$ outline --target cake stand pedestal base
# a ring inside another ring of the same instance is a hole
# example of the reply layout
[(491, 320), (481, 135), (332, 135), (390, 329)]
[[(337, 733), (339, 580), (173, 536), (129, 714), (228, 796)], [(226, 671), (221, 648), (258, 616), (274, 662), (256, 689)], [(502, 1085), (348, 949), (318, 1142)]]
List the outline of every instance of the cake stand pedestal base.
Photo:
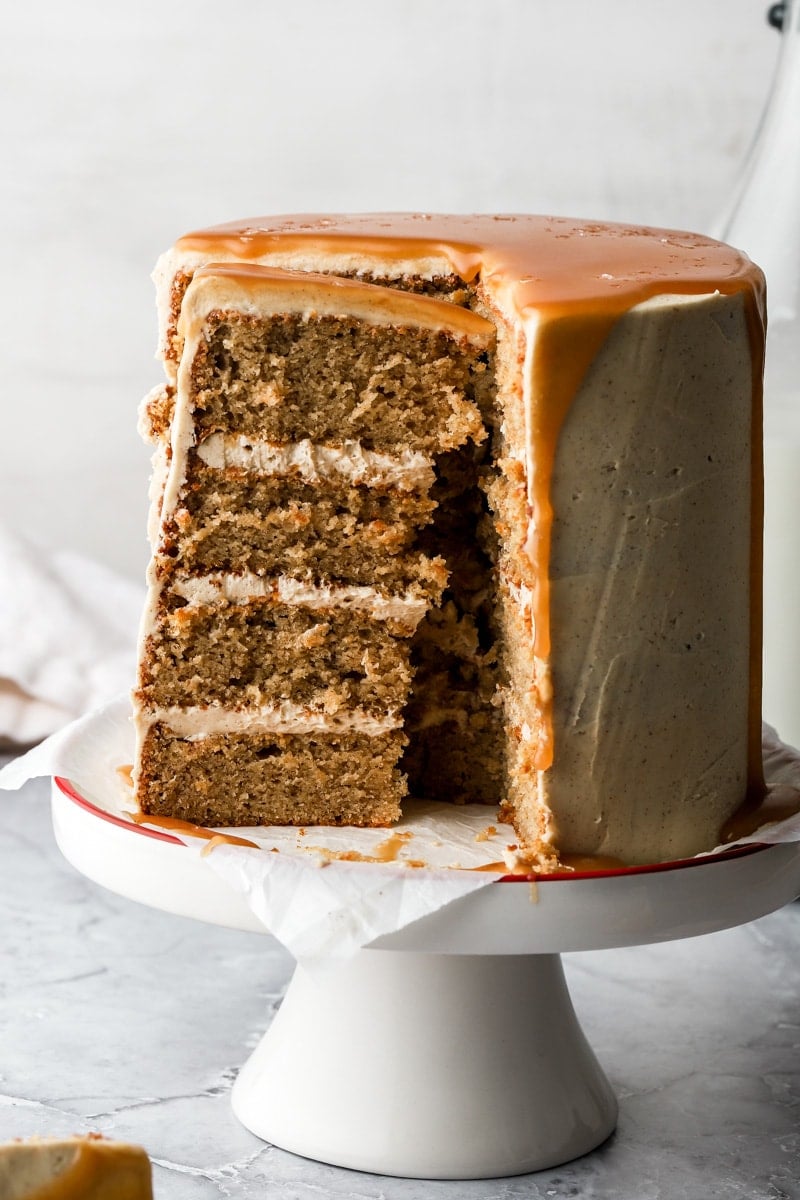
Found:
[(298, 965), (283, 1003), (264, 1038), (241, 1072), (233, 1091), (233, 1111), (252, 1132), (272, 1143), (303, 1156), (354, 1169), (408, 1177), (448, 1179), (506, 1176), (551, 1167), (590, 1151), (609, 1136), (616, 1123), (617, 1102), (575, 1016), (558, 954), (496, 956), (427, 954), (366, 949), (341, 966), (308, 969)]

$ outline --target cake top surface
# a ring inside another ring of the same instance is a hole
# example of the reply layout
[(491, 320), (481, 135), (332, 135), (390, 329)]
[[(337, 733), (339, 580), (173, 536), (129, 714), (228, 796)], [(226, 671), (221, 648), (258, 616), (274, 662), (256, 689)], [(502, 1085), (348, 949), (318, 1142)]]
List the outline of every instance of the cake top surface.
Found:
[(555, 217), (524, 215), (442, 215), (399, 213), (390, 214), (274, 216), (235, 221), (185, 235), (175, 245), (176, 252), (254, 261), (272, 253), (301, 253), (306, 249), (338, 255), (349, 254), (385, 262), (444, 259), (466, 283), (479, 277), (496, 292), (507, 292), (514, 309), (521, 314), (566, 306), (621, 312), (655, 295), (752, 291), (762, 312), (764, 292), (762, 274), (742, 252), (702, 235), (648, 227)]

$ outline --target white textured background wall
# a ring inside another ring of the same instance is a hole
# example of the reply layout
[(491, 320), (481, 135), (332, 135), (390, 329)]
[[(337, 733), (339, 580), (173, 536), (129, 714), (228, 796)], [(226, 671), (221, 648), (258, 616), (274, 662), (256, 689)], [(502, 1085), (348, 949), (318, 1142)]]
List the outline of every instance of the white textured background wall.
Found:
[(3, 418), (0, 442), (0, 518), (42, 545), (71, 547), (137, 576), (144, 570), (147, 454), (134, 431), (139, 398), (160, 376), (153, 359), (154, 321), (149, 272), (157, 254), (181, 232), (205, 224), (258, 213), (317, 210), (541, 211), (707, 229), (724, 204), (751, 138), (771, 79), (779, 38), (767, 25), (765, 0), (435, 0), (142, 0), (121, 6), (104, 0), (31, 0), (7, 10), (0, 47), (3, 189), (0, 198)]

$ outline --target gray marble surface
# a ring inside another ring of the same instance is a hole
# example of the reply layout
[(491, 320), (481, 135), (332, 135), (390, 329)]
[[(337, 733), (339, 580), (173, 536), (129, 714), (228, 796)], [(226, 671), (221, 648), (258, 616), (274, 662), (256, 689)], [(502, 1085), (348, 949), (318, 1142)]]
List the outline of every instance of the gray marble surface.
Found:
[(99, 889), (68, 866), (55, 847), (49, 820), (48, 785), (40, 780), (17, 794), (0, 793), (0, 887), (2, 959), (0, 978), (0, 1130), (3, 1138), (95, 1130), (144, 1144), (153, 1159), (156, 1200), (212, 1200), (216, 1197), (315, 1200), (325, 1196), (368, 1200), (513, 1200), (517, 1197), (723, 1200), (800, 1200), (800, 903), (740, 929), (660, 946), (566, 956), (566, 969), (576, 1009), (621, 1101), (618, 1132), (597, 1152), (561, 1168), (508, 1180), (448, 1183), (379, 1178), (306, 1161), (261, 1142), (236, 1123), (228, 1097), (237, 1070), (267, 1026), (291, 975), (291, 959), (272, 939), (218, 929), (144, 908)]

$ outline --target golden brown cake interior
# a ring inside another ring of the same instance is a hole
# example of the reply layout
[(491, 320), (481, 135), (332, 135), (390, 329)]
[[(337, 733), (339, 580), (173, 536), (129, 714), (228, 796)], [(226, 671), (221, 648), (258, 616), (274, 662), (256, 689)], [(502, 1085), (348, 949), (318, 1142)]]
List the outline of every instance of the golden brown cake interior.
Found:
[[(288, 273), (253, 272), (243, 275), (229, 271), (200, 273), (183, 300), (200, 311), (194, 331), (182, 320), (183, 355), (175, 393), (151, 397), (146, 420), (167, 461), (151, 573), (151, 609), (143, 646), (137, 694), (141, 735), (136, 791), (144, 811), (225, 824), (316, 823), (384, 824), (396, 820), (408, 784), (398, 762), (408, 739), (404, 712), (423, 650), (418, 631), (448, 589), (443, 615), (463, 604), (477, 588), (460, 567), (459, 529), (475, 532), (478, 472), (488, 434), (484, 421), (494, 330), (487, 320), (436, 299), (350, 281), (288, 277), (292, 295), (281, 292)], [(317, 311), (334, 286), (338, 315)], [(426, 688), (424, 672), (417, 671), (417, 697)], [(271, 311), (287, 301), (298, 311)]]

